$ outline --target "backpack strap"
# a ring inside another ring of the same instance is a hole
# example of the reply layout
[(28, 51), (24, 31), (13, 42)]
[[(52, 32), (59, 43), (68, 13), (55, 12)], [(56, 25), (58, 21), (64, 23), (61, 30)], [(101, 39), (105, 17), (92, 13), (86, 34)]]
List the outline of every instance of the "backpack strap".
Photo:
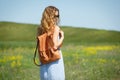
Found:
[(38, 39), (37, 41), (36, 48), (34, 54), (33, 60), (35, 65), (37, 66), (41, 66), (43, 64), (37, 64), (36, 62), (36, 58), (35, 60), (36, 56), (36, 55), (38, 47)]

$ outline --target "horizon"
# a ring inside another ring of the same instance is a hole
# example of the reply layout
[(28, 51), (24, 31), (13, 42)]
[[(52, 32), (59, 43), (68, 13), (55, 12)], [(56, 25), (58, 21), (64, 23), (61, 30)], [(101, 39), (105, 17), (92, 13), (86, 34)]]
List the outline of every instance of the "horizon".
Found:
[[(40, 22), (43, 10), (44, 10), (44, 8), (50, 5), (56, 6), (60, 11), (60, 16), (61, 22), (60, 20), (60, 25), (65, 26), (81, 27), (90, 28), (98, 29), (111, 30), (120, 31), (120, 22), (119, 24), (120, 18), (120, 1), (118, 0), (100, 0), (96, 1), (92, 0), (91, 1), (87, 0), (86, 1), (82, 0), (77, 0), (65, 1), (61, 0), (53, 1), (45, 1), (43, 0), (39, 1), (20, 0), (22, 1), (8, 0), (3, 0), (1, 1), (0, 2), (0, 9), (1, 13), (0, 14), (0, 21), (4, 21), (20, 23), (36, 24), (40, 24)], [(67, 5), (63, 4), (66, 3), (67, 3)]]
[[(113, 30), (101, 29), (94, 28), (86, 27), (78, 26), (80, 27), (73, 26), (61, 25), (59, 26), (62, 27), (66, 27), (70, 28), (68, 27), (73, 28), (81, 28), (86, 29), (90, 29), (94, 30), (92, 29), (96, 30), (100, 30), (111, 31), (115, 31), (120, 32), (120, 30)], [(25, 24), (32, 25), (40, 25), (38, 24), (32, 23), (28, 23), (16, 22), (4, 21), (0, 21), (0, 23), (3, 22), (7, 23), (5, 22), (10, 23), (21, 24), (25, 25), (23, 24), (27, 25)]]

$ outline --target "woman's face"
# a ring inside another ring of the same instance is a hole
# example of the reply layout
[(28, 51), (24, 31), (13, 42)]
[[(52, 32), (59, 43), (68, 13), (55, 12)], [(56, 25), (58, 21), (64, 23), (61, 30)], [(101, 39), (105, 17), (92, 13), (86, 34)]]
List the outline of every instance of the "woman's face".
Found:
[(58, 18), (59, 18), (59, 12), (57, 10), (55, 13), (55, 17)]

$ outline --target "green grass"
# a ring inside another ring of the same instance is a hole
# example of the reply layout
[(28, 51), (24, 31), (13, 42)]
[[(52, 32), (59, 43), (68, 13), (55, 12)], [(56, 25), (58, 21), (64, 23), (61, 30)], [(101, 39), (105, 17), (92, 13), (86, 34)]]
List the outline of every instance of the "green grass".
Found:
[(0, 35), (1, 39), (0, 40), (3, 41), (31, 41), (35, 40), (35, 38), (37, 27), (39, 25), (25, 24), (16, 23), (4, 22), (0, 22), (0, 32), (1, 34)]
[[(95, 29), (80, 28), (66, 27), (61, 27), (64, 32), (65, 32), (65, 38), (64, 43), (61, 50), (63, 54), (65, 66), (65, 70), (66, 80), (119, 80), (120, 78), (120, 36), (120, 32), (116, 31), (97, 30)], [(39, 80), (39, 67), (35, 66), (33, 62), (33, 57), (36, 44), (35, 40), (36, 40), (35, 36), (38, 25), (29, 24), (25, 24), (6, 22), (0, 22), (0, 80)]]
[[(4, 48), (0, 49), (0, 57), (1, 55), (0, 62), (0, 79), (3, 80), (38, 80), (39, 78), (39, 68), (35, 66), (32, 59), (33, 59), (34, 48), (20, 47), (13, 47), (15, 48), (11, 47), (13, 48)], [(18, 58), (21, 57), (20, 59)]]
[[(120, 49), (119, 51), (120, 46), (117, 47), (119, 48), (115, 48), (111, 50), (98, 50), (95, 54), (88, 52), (90, 51), (85, 51), (85, 53), (83, 49), (86, 47), (92, 47), (90, 46), (75, 46), (69, 45), (71, 46), (66, 46), (66, 49), (62, 51), (64, 51), (64, 57), (66, 70), (66, 74), (67, 80), (118, 80), (120, 79), (119, 74), (120, 76), (120, 70), (119, 72), (120, 67), (120, 63), (119, 59), (120, 55)], [(91, 46), (95, 49), (96, 46)], [(103, 46), (102, 44), (101, 49)], [(113, 45), (108, 45), (111, 46)], [(105, 44), (104, 46), (106, 46)]]
[(120, 42), (120, 35), (119, 37), (120, 32), (114, 31), (99, 30), (94, 29), (80, 28), (65, 27), (63, 27), (63, 31), (65, 32), (65, 42), (68, 43), (66, 42), (71, 43), (75, 43), (73, 44), (78, 43), (85, 43), (83, 44), (88, 43), (111, 43)]
[[(119, 80), (120, 78), (120, 57), (120, 49), (119, 51), (120, 45), (82, 45), (77, 45), (77, 46), (69, 44), (70, 45), (64, 45), (61, 50), (62, 50), (63, 56), (64, 57), (65, 69), (66, 80)], [(10, 47), (2, 48), (0, 46), (0, 76), (1, 80), (38, 80), (39, 78), (39, 67), (35, 66), (32, 59), (33, 59), (33, 55), (34, 53), (35, 47), (29, 47), (30, 44), (28, 42), (28, 46), (13, 46), (17, 44), (15, 43), (14, 42), (12, 47), (12, 44)], [(97, 46), (101, 48), (103, 49), (98, 49), (96, 48)], [(103, 48), (105, 47), (109, 47), (107, 49)], [(27, 42), (23, 43), (27, 45)], [(21, 45), (21, 43), (16, 43), (19, 45), (19, 44)], [(16, 63), (13, 64), (13, 62), (14, 62)], [(91, 48), (92, 46), (92, 50)], [(94, 51), (95, 49), (95, 53)], [(20, 66), (19, 64), (20, 62)], [(12, 67), (12, 63), (13, 65)], [(9, 43), (8, 44), (9, 46)], [(91, 52), (92, 51), (94, 52)]]
[[(77, 44), (84, 44), (88, 43), (86, 44), (90, 43), (88, 44), (92, 43), (90, 44), (97, 43), (112, 43), (110, 44), (115, 43), (119, 43), (120, 41), (120, 32), (116, 31), (112, 31), (100, 30), (93, 29), (81, 28), (77, 28), (69, 27), (61, 26), (61, 27), (65, 34), (65, 37), (64, 44), (70, 44), (68, 43)], [(0, 22), (0, 41), (34, 41), (36, 40), (36, 36), (37, 28), (39, 25), (27, 24), (14, 23), (10, 22)]]

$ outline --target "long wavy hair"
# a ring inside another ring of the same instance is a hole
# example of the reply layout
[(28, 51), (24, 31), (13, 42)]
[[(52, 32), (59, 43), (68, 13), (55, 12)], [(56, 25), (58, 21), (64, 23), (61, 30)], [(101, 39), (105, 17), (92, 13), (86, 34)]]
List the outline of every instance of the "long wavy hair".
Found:
[[(40, 26), (38, 29), (38, 35), (42, 34), (42, 33), (50, 31), (54, 29), (55, 25), (58, 25), (59, 21), (59, 9), (53, 6), (49, 6), (47, 7), (46, 7), (43, 13)], [(56, 15), (56, 12), (58, 12), (58, 15)]]

